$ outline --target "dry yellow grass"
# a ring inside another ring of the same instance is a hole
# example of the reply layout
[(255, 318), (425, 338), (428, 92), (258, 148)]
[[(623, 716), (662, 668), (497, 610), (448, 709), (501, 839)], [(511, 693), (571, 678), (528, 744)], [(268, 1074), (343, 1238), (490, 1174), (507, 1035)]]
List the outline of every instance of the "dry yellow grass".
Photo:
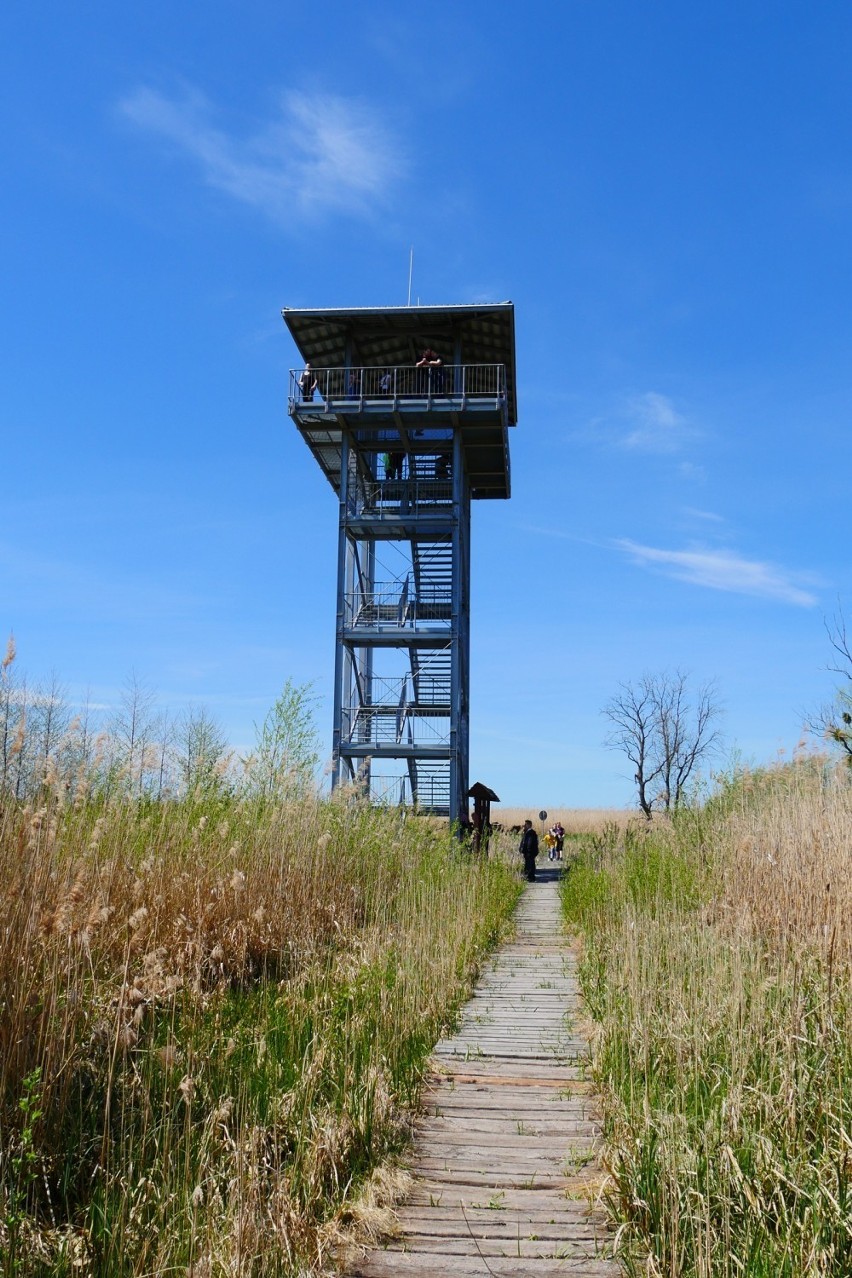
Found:
[(852, 790), (848, 766), (819, 759), (805, 759), (756, 774), (744, 773), (721, 832), (724, 846), (724, 903), (739, 926), (763, 938), (779, 953), (802, 949), (815, 949), (827, 957), (830, 949), (834, 961), (852, 963)]
[[(618, 809), (587, 809), (552, 806), (545, 803), (529, 808), (514, 807), (497, 804), (492, 806), (492, 819), (506, 827), (521, 825), (528, 817), (539, 831), (549, 828), (557, 821), (561, 822), (567, 833), (600, 833), (608, 823), (613, 823), (620, 829), (638, 817), (636, 810)], [(547, 819), (543, 822), (538, 819), (540, 810), (547, 810)]]
[(338, 1207), (402, 1141), (426, 1056), (516, 899), (519, 881), (501, 865), (474, 861), (429, 823), (347, 802), (270, 802), (216, 794), (203, 801), (70, 803), (61, 784), (35, 810), (0, 801), (0, 1256), (14, 1278), (80, 1270), (104, 1278), (171, 1273), (242, 1278), (301, 1273), (322, 1262), (347, 1232), (373, 1228), (393, 1178), (375, 1179), (345, 1212)]
[(730, 777), (702, 809), (685, 810), (670, 824), (637, 825), (590, 838), (562, 887), (570, 920), (584, 930), (584, 991), (598, 1023), (594, 1067), (602, 1086), (613, 1199), (636, 1271), (661, 1278), (841, 1278), (852, 1272), (852, 863), (852, 778), (848, 768), (821, 758), (801, 758), (790, 764)]

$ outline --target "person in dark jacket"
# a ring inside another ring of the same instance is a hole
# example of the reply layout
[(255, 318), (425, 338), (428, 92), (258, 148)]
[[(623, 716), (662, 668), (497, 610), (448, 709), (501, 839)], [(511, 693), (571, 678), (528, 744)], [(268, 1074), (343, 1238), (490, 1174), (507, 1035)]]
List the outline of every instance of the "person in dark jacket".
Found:
[(316, 376), (311, 367), (310, 363), (306, 363), (305, 368), (298, 379), (298, 383), (302, 400), (306, 403), (312, 401), (318, 384)]
[(518, 853), (523, 857), (525, 875), (528, 881), (534, 881), (536, 877), (536, 859), (539, 851), (538, 836), (532, 825), (532, 821), (528, 818), (525, 822)]

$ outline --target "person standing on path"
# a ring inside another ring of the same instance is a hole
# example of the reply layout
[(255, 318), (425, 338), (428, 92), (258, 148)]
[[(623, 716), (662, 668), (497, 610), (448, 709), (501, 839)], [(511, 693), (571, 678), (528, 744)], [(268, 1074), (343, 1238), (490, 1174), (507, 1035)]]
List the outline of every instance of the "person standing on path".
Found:
[(532, 825), (532, 821), (528, 818), (524, 823), (524, 827), (520, 842), (519, 851), (524, 861), (524, 872), (528, 881), (533, 882), (536, 877), (536, 859), (539, 851), (538, 836)]

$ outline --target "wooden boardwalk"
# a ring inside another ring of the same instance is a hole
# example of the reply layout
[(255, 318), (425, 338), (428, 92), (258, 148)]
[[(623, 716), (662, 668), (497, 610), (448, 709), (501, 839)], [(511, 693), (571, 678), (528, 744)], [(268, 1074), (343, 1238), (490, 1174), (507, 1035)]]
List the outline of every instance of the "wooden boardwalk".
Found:
[(602, 1213), (589, 1207), (586, 1185), (601, 1181), (594, 1160), (597, 1134), (580, 1060), (588, 1045), (571, 1023), (579, 1001), (572, 954), (562, 932), (555, 870), (540, 869), (537, 881), (527, 887), (516, 912), (517, 934), (492, 960), (465, 1008), (459, 1034), (438, 1043), (413, 1150), (414, 1190), (399, 1211), (399, 1234), (383, 1248), (372, 1250), (350, 1272), (354, 1278), (440, 1278), (505, 1278), (543, 1278), (554, 1274), (579, 1278), (617, 1278), (622, 1269), (606, 1256), (609, 1239)]

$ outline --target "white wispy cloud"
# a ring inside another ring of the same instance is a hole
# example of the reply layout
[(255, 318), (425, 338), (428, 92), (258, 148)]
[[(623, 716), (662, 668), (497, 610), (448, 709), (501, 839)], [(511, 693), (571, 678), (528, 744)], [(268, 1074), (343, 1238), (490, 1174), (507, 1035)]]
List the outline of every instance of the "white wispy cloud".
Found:
[(633, 425), (621, 440), (622, 446), (639, 451), (657, 453), (673, 453), (681, 448), (689, 432), (686, 420), (675, 408), (670, 398), (660, 393), (650, 391), (633, 397), (628, 404), (628, 415)]
[(285, 225), (337, 209), (364, 216), (382, 202), (406, 168), (400, 145), (368, 103), (332, 95), (286, 92), (280, 96), (277, 114), (244, 138), (216, 126), (212, 104), (199, 91), (188, 87), (180, 96), (171, 96), (143, 86), (119, 101), (118, 111), (140, 129), (165, 139), (197, 163), (207, 183)]
[(801, 607), (812, 607), (817, 601), (817, 596), (803, 586), (807, 580), (803, 574), (792, 573), (777, 565), (757, 560), (749, 560), (734, 552), (708, 549), (670, 550), (645, 546), (628, 539), (620, 539), (613, 544), (640, 566), (660, 569), (663, 573), (679, 580), (723, 591), (777, 600)]
[(689, 506), (682, 507), (682, 513), (687, 516), (696, 520), (718, 524), (724, 524), (724, 517), (716, 513), (698, 508)]

